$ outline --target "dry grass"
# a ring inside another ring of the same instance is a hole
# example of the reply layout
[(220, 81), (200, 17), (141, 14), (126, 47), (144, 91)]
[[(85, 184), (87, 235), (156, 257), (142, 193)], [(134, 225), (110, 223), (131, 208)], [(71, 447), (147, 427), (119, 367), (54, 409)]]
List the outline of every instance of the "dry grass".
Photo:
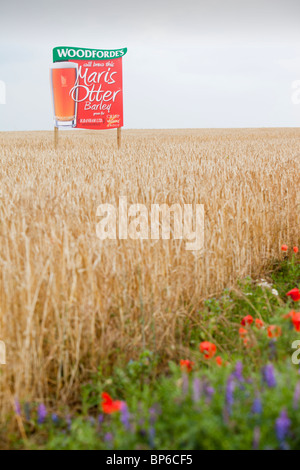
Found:
[[(282, 241), (289, 244), (299, 242), (299, 191), (300, 133), (298, 129), (242, 130), (123, 131), (123, 148), (117, 152), (115, 132), (98, 133), (86, 132), (62, 133), (58, 151), (53, 151), (53, 133), (0, 133), (1, 184), (0, 203), (0, 338), (7, 343), (7, 365), (2, 367), (0, 391), (3, 406), (8, 400), (8, 388), (22, 399), (46, 399), (51, 397), (68, 402), (75, 396), (81, 381), (100, 364), (136, 356), (143, 347), (159, 350), (167, 356), (179, 354), (181, 345), (176, 332), (185, 315), (194, 315), (204, 298), (217, 293), (243, 276), (259, 274), (268, 261), (278, 256)], [(96, 236), (96, 208), (102, 202), (117, 203), (120, 195), (127, 195), (129, 203), (203, 203), (205, 207), (205, 254), (201, 259), (186, 249), (181, 241), (99, 241)]]

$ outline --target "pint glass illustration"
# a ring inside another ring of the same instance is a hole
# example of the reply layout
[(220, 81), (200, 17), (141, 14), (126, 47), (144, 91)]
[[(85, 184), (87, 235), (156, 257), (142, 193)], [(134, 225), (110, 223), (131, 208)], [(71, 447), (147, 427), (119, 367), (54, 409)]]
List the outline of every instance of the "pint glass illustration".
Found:
[(68, 62), (58, 62), (51, 65), (50, 76), (52, 90), (55, 126), (58, 127), (76, 127), (77, 103), (77, 91), (74, 87), (77, 81), (78, 71), (78, 66), (76, 63)]

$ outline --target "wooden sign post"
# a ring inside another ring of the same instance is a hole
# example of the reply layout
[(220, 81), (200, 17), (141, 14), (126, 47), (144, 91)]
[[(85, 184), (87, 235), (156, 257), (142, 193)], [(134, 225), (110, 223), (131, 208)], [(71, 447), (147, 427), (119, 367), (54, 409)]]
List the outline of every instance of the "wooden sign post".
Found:
[(54, 130), (54, 146), (56, 150), (58, 146), (58, 129), (55, 125)]
[[(58, 127), (55, 126), (54, 129), (54, 147), (56, 151), (58, 147), (59, 136), (58, 131)], [(121, 128), (117, 128), (117, 144), (119, 150), (121, 147)]]
[(122, 148), (121, 147), (121, 128), (117, 128), (117, 141), (118, 149)]

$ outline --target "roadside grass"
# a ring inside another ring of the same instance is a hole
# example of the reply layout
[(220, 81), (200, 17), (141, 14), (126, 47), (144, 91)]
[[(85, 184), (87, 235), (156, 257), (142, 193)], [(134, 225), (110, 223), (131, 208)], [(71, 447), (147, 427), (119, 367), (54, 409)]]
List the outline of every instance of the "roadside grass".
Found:
[[(292, 363), (293, 342), (300, 339), (300, 332), (296, 331), (290, 318), (284, 318), (291, 310), (299, 311), (299, 304), (285, 295), (288, 291), (300, 285), (300, 263), (296, 255), (273, 264), (263, 279), (244, 278), (237, 289), (226, 289), (220, 297), (207, 299), (201, 311), (187, 317), (178, 330), (179, 344), (183, 344), (180, 350), (171, 352), (173, 360), (168, 362), (154, 351), (145, 350), (138, 359), (119, 364), (108, 377), (104, 363), (82, 388), (80, 400), (68, 409), (56, 409), (54, 404), (16, 403), (15, 409), (8, 418), (8, 423), (1, 433), (4, 445), (9, 448), (44, 449), (149, 449), (300, 449), (300, 384), (299, 365)], [(103, 391), (122, 404), (113, 402), (119, 411), (103, 412), (102, 397)], [(199, 349), (199, 343), (208, 342), (216, 345), (216, 352), (208, 360)], [(180, 365), (180, 360), (192, 361), (191, 371)], [(253, 321), (250, 325), (241, 325), (242, 319), (250, 315)]]

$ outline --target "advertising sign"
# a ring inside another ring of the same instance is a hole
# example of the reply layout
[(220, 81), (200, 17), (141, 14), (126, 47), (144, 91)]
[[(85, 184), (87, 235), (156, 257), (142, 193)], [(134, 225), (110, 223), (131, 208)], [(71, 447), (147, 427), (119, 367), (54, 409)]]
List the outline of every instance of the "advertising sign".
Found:
[(126, 48), (115, 50), (106, 50), (66, 47), (54, 47), (53, 52), (53, 63), (50, 74), (52, 89), (55, 127), (69, 127), (87, 129), (106, 129), (119, 128), (123, 126), (123, 98), (122, 75), (122, 58), (127, 52)]

